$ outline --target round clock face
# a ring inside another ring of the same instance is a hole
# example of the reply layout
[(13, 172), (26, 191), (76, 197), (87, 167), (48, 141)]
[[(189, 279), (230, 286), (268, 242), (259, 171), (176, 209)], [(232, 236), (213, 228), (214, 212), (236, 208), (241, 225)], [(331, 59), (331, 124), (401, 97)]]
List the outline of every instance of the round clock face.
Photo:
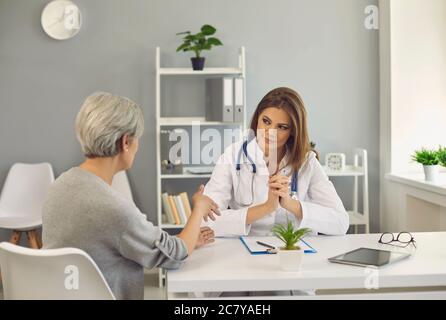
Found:
[(340, 154), (328, 154), (326, 159), (326, 163), (328, 168), (334, 170), (342, 170), (344, 165), (345, 160), (344, 159), (344, 155)]
[(81, 13), (79, 9), (72, 1), (66, 0), (56, 0), (47, 4), (42, 13), (41, 20), (42, 26), (45, 32), (51, 37), (57, 40), (63, 40), (68, 39), (76, 35), (79, 31), (81, 27), (82, 21)]
[(341, 164), (341, 159), (339, 157), (335, 156), (331, 156), (329, 159), (329, 166), (333, 168), (340, 168)]

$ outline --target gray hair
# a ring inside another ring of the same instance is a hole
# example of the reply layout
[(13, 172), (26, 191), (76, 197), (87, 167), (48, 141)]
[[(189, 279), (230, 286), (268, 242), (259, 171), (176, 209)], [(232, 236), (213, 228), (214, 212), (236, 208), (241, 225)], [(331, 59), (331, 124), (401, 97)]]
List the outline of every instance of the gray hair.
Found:
[(126, 134), (131, 138), (135, 137), (140, 138), (144, 129), (144, 121), (141, 108), (135, 103), (127, 98), (113, 95), (109, 93), (100, 92), (87, 97), (80, 110), (76, 118), (76, 136), (81, 145), (84, 155), (89, 158), (104, 157), (113, 157), (121, 152), (120, 145), (121, 138)]

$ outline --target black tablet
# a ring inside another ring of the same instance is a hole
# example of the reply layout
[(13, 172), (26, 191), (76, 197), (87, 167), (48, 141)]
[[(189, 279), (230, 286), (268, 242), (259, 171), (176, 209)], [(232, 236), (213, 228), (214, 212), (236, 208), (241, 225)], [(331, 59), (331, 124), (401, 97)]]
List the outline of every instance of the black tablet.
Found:
[(388, 251), (384, 250), (365, 248), (360, 248), (334, 257), (327, 259), (331, 262), (351, 265), (367, 267), (380, 267), (409, 257), (411, 254), (405, 253)]

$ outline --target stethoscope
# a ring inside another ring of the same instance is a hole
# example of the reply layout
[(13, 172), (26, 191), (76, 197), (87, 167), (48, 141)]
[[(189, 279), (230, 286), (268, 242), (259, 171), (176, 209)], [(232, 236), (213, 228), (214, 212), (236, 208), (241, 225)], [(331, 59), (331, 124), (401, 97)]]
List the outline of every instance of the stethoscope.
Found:
[[(236, 173), (238, 177), (238, 183), (236, 193), (234, 198), (236, 204), (240, 206), (244, 206), (244, 207), (253, 205), (254, 199), (254, 177), (257, 172), (257, 166), (249, 155), (247, 149), (249, 141), (245, 140), (242, 146), (239, 151), (236, 166)], [(240, 202), (236, 199), (239, 194), (240, 182), (241, 162), (243, 154), (249, 162), (252, 168), (251, 175), (251, 201), (248, 203)], [(297, 194), (298, 186), (298, 173), (294, 172), (292, 176), (291, 185), (291, 190), (290, 195), (292, 199), (297, 200), (298, 198)]]

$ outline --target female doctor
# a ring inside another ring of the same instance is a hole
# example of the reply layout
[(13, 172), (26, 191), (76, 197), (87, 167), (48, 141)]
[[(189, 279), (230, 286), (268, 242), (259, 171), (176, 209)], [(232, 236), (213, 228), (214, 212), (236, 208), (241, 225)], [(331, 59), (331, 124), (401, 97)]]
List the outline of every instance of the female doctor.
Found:
[(216, 202), (220, 209), (222, 215), (217, 219), (206, 224), (214, 230), (216, 236), (269, 235), (274, 224), (279, 223), (285, 224), (289, 218), (298, 227), (311, 229), (313, 234), (342, 235), (346, 233), (349, 226), (349, 217), (333, 185), (329, 180), (310, 145), (307, 127), (305, 106), (299, 94), (290, 88), (277, 88), (268, 93), (259, 103), (251, 121), (251, 137), (228, 147), (217, 162), (210, 180), (205, 187), (204, 193)]

